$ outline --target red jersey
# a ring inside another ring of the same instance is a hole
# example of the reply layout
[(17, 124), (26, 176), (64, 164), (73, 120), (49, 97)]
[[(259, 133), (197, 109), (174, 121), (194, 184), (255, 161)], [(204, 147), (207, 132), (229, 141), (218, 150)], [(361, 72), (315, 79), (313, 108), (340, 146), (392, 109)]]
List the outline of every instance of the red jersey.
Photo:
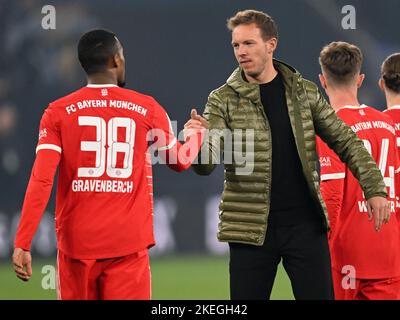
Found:
[[(38, 167), (33, 170), (31, 182), (40, 167), (39, 156), (41, 152), (59, 153), (59, 169), (55, 218), (58, 247), (64, 254), (77, 259), (97, 259), (124, 256), (144, 249), (154, 245), (153, 226), (153, 205), (151, 159), (148, 149), (150, 141), (157, 141), (153, 144), (161, 153), (166, 152), (170, 167), (178, 171), (188, 168), (197, 153), (190, 159), (177, 157), (181, 145), (174, 136), (167, 112), (151, 97), (112, 85), (89, 85), (52, 103), (45, 111), (41, 121), (37, 154)], [(44, 210), (43, 204), (35, 205), (39, 202), (48, 202), (34, 198), (41, 189), (34, 189), (30, 182), (24, 204), (21, 221), (17, 233), (15, 247), (21, 247), (28, 250), (38, 223), (39, 207)], [(199, 150), (201, 142), (197, 142), (196, 151)], [(168, 151), (175, 150), (175, 157)], [(31, 211), (37, 210), (36, 217)], [(190, 138), (197, 140), (198, 135)]]
[(321, 192), (327, 206), (331, 227), (330, 242), (332, 262), (332, 267), (340, 272), (344, 266), (349, 265), (354, 267), (356, 272), (356, 278), (365, 278), (370, 279), (385, 278), (400, 275), (400, 246), (399, 223), (397, 214), (395, 171), (399, 164), (396, 149), (396, 136), (393, 122), (388, 116), (370, 107), (363, 106), (359, 107), (344, 107), (337, 110), (337, 114), (363, 141), (366, 148), (374, 158), (381, 172), (387, 187), (391, 215), (389, 223), (383, 225), (380, 232), (374, 231), (373, 222), (368, 221), (367, 203), (364, 197), (361, 187), (348, 168), (330, 148), (318, 138), (317, 143), (321, 169)]
[(400, 147), (400, 105), (398, 106), (394, 106), (389, 109), (384, 110), (383, 112), (389, 116), (392, 120), (394, 122), (396, 134), (397, 136), (397, 147)]

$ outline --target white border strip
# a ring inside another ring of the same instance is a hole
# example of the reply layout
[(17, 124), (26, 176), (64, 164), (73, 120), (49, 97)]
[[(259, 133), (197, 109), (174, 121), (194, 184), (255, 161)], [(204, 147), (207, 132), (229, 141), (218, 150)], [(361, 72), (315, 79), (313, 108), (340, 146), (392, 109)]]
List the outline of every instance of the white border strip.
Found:
[(383, 112), (387, 112), (386, 111), (394, 109), (395, 110), (399, 110), (400, 109), (400, 105), (395, 105), (391, 107), (384, 110)]
[(113, 84), (88, 84), (87, 87), (92, 88), (101, 88), (114, 87), (118, 87), (117, 85)]
[(158, 151), (162, 151), (170, 149), (176, 144), (177, 140), (175, 137), (172, 142), (168, 145), (163, 147), (158, 148)]
[(333, 174), (325, 174), (321, 175), (321, 181), (330, 180), (338, 179), (342, 179), (345, 178), (345, 173), (335, 173)]
[(363, 109), (368, 107), (367, 105), (363, 104), (359, 105), (361, 106), (353, 106), (347, 105), (339, 108), (335, 111), (336, 113), (340, 110), (345, 109)]
[(58, 146), (53, 144), (42, 144), (40, 145), (36, 148), (36, 153), (41, 150), (45, 149), (49, 150), (53, 150), (59, 152), (61, 155), (62, 151), (61, 147)]

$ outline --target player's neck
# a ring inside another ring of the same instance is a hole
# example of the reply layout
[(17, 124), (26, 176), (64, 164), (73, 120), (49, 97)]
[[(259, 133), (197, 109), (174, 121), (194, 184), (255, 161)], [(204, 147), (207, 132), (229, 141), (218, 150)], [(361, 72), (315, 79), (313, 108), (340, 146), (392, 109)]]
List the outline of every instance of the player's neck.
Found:
[(97, 74), (93, 74), (87, 77), (87, 80), (88, 84), (111, 84), (118, 85), (118, 83), (117, 79), (115, 75), (111, 73), (99, 73)]
[(347, 106), (360, 106), (360, 104), (357, 95), (357, 90), (336, 90), (329, 95), (329, 99), (330, 103), (334, 110), (338, 110), (340, 108)]
[(395, 106), (400, 106), (400, 95), (391, 95), (387, 94), (386, 96), (387, 102), (387, 108), (389, 109), (394, 107)]

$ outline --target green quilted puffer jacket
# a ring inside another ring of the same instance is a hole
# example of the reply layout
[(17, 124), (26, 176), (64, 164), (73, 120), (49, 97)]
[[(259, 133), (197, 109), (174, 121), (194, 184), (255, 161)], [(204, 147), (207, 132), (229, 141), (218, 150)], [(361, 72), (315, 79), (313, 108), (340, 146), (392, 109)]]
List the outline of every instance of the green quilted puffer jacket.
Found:
[[(232, 161), (224, 163), (225, 179), (219, 214), (220, 218), (218, 236), (219, 241), (244, 243), (262, 246), (264, 242), (267, 228), (269, 211), (272, 165), (272, 144), (270, 128), (260, 97), (259, 85), (246, 82), (243, 78), (242, 71), (239, 67), (232, 74), (224, 85), (210, 93), (203, 115), (209, 122), (211, 132), (228, 130), (232, 133), (236, 129), (254, 129), (254, 141), (251, 141), (253, 163), (246, 163), (254, 168), (250, 174), (240, 174), (240, 169), (244, 164), (238, 162), (233, 151)], [(317, 168), (316, 135), (320, 136), (348, 167), (359, 182), (367, 199), (376, 196), (387, 197), (386, 188), (381, 174), (374, 160), (366, 150), (362, 142), (357, 136), (337, 115), (323, 97), (315, 84), (305, 79), (292, 67), (278, 60), (274, 60), (274, 65), (282, 74), (285, 88), (289, 117), (302, 167), (310, 192), (315, 203), (316, 211), (321, 215), (325, 229), (330, 230), (326, 208), (320, 192)], [(226, 137), (220, 135), (219, 144), (211, 143), (211, 138), (204, 141), (197, 164), (191, 165), (198, 175), (210, 175), (219, 159), (223, 159), (222, 153)], [(246, 150), (245, 133), (239, 143), (241, 143), (242, 150)], [(233, 145), (238, 143), (236, 138)]]

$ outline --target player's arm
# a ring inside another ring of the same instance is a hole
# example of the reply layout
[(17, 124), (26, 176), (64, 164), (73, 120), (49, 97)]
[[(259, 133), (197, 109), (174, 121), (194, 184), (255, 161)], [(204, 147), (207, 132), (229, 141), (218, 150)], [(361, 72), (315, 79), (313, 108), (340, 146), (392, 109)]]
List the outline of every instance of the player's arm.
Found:
[(197, 114), (196, 110), (192, 110), (191, 119), (185, 124), (184, 133), (185, 143), (181, 144), (174, 135), (170, 121), (168, 116), (164, 109), (157, 103), (155, 103), (152, 130), (151, 135), (154, 142), (150, 148), (157, 149), (158, 157), (173, 170), (179, 172), (188, 169), (196, 158), (202, 144), (208, 124), (206, 120)]
[(57, 123), (55, 111), (49, 107), (45, 112), (41, 120), (40, 127), (39, 141), (36, 150), (36, 158), (32, 170), (31, 175), (26, 192), (19, 224), (16, 235), (14, 246), (14, 253), (12, 258), (14, 270), (18, 278), (25, 281), (29, 280), (32, 272), (30, 249), (31, 243), (46, 207), (50, 196), (55, 174), (61, 157), (61, 139)]
[(328, 213), (330, 228), (329, 237), (334, 234), (340, 214), (344, 196), (344, 180), (346, 176), (346, 167), (332, 150), (328, 148), (326, 144), (319, 139), (317, 139), (317, 146), (321, 168), (321, 182), (320, 187), (322, 196), (326, 205)]
[(19, 225), (17, 231), (14, 245), (13, 264), (17, 277), (24, 281), (28, 281), (32, 274), (30, 248), (32, 240), (37, 229), (44, 211), (45, 211), (51, 192), (55, 175), (60, 159), (60, 153), (56, 151), (43, 149), (38, 152), (33, 167), (31, 175), (26, 192)]

